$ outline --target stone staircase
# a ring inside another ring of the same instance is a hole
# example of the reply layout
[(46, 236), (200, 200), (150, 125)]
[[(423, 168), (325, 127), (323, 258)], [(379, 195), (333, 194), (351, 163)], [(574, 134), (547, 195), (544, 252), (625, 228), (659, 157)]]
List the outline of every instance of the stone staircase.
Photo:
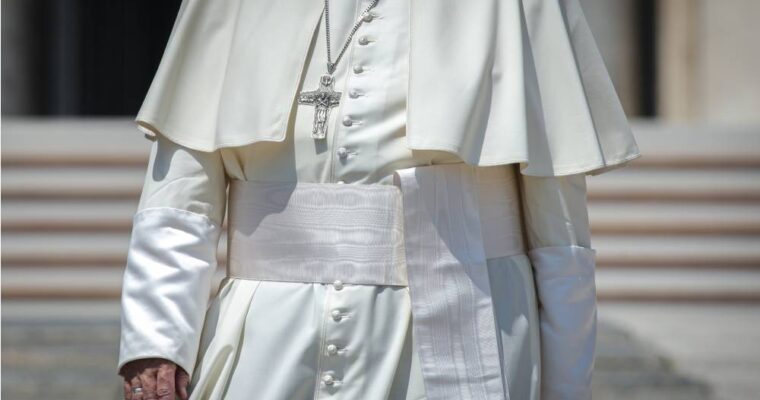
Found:
[(727, 301), (741, 302), (760, 300), (760, 179), (760, 127), (682, 126), (665, 126), (652, 122), (639, 121), (633, 124), (643, 156), (629, 167), (603, 175), (589, 178), (589, 209), (592, 228), (592, 245), (599, 250), (597, 282), (602, 300)]
[[(119, 295), (131, 224), (145, 173), (149, 144), (127, 119), (5, 119), (2, 128), (2, 303), (3, 397), (15, 399), (121, 399), (120, 378), (115, 374), (119, 329)], [(616, 304), (651, 302), (756, 302), (760, 299), (760, 139), (759, 128), (736, 129), (672, 127), (637, 121), (634, 126), (644, 156), (624, 169), (588, 179), (593, 245), (598, 251), (597, 287), (601, 302)], [(622, 400), (707, 400), (713, 398), (711, 388), (698, 378), (686, 376), (653, 344), (601, 319), (594, 383), (594, 398)], [(225, 237), (221, 237), (219, 280), (223, 276)]]
[[(625, 168), (588, 178), (592, 244), (598, 251), (598, 290), (600, 300), (760, 301), (760, 127), (745, 128), (666, 126), (652, 122), (638, 121), (633, 123), (643, 156)], [(131, 226), (146, 169), (149, 144), (128, 119), (5, 119), (2, 128), (2, 295), (4, 299), (118, 299)], [(220, 245), (218, 278), (223, 277), (225, 236)]]

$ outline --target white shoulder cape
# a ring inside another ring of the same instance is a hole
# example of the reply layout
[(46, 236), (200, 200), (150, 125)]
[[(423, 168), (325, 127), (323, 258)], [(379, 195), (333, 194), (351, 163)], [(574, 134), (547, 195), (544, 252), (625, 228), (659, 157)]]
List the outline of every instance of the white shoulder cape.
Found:
[[(577, 0), (412, 0), (410, 12), (410, 73), (407, 116), (407, 139), (409, 148), (443, 150), (455, 153), (467, 163), (480, 166), (519, 163), (522, 174), (537, 176), (558, 176), (583, 172), (594, 175), (622, 166), (641, 155), (618, 98)], [(183, 0), (159, 67), (135, 122), (150, 138), (158, 132), (178, 143), (202, 152), (262, 141), (283, 141), (309, 47), (321, 17), (322, 2), (309, 0)]]

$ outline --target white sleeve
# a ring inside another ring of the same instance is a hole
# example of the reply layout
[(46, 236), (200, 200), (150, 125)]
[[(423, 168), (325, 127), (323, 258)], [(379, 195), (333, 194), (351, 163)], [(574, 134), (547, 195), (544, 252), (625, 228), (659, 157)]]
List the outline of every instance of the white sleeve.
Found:
[(591, 379), (595, 357), (597, 314), (595, 275), (595, 262), (596, 250), (591, 247), (587, 205), (586, 178), (583, 173), (571, 175), (550, 177), (538, 177), (521, 175), (521, 186), (526, 233), (529, 250), (528, 254), (533, 266), (538, 296), (541, 337), (542, 383), (541, 398), (545, 400), (571, 399), (576, 400), (591, 399)]
[(209, 302), (210, 287), (217, 265), (216, 257), (226, 205), (227, 179), (219, 151), (201, 152), (184, 147), (158, 135), (152, 145), (147, 171), (137, 211), (133, 218), (131, 236), (123, 279), (121, 299), (121, 333), (118, 372), (126, 362), (141, 358), (158, 357), (171, 360), (192, 376), (206, 310)]

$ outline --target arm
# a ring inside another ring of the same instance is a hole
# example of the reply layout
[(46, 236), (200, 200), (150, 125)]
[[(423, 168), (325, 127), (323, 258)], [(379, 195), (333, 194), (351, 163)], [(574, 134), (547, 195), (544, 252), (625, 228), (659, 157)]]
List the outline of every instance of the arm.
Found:
[(585, 174), (549, 177), (539, 177), (520, 175), (527, 243), (529, 247), (528, 255), (533, 266), (538, 295), (542, 361), (542, 399), (548, 400), (563, 399), (591, 399), (591, 376), (594, 364), (597, 320), (595, 276), (595, 250), (591, 248), (587, 206)]
[(146, 358), (162, 358), (172, 361), (192, 376), (210, 292), (211, 281), (217, 266), (216, 254), (226, 207), (227, 180), (219, 151), (201, 152), (180, 146), (158, 134), (151, 148), (149, 163), (137, 211), (134, 216), (121, 297), (121, 335), (118, 370), (131, 361)]

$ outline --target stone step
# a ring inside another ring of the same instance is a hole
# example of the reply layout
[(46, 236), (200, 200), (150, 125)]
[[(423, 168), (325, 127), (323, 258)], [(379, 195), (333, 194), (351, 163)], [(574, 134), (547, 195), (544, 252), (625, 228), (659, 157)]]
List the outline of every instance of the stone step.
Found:
[[(756, 202), (760, 200), (760, 168), (756, 169), (696, 170), (657, 170), (625, 169), (587, 178), (589, 201), (660, 201), (709, 202)], [(131, 168), (50, 167), (32, 168), (4, 168), (2, 187), (5, 200), (48, 200), (135, 199), (139, 197), (145, 175), (145, 166)]]
[[(72, 299), (116, 298), (120, 297), (124, 268), (86, 267), (72, 267), (62, 268), (41, 266), (20, 268), (12, 267), (3, 267), (2, 291), (3, 299), (46, 299), (51, 298)], [(210, 291), (210, 296), (215, 295), (217, 288), (217, 284), (225, 275), (225, 269), (222, 264), (215, 272)]]
[(610, 235), (598, 235), (592, 238), (591, 247), (597, 249), (597, 264), (606, 267), (644, 266), (655, 267), (678, 267), (687, 269), (698, 268), (728, 267), (756, 269), (760, 266), (760, 235), (700, 235), (696, 236), (672, 235), (652, 235), (624, 234)]
[[(732, 235), (760, 235), (760, 204), (750, 202), (722, 204), (699, 203), (677, 204), (666, 202), (593, 202), (589, 203), (589, 214), (593, 236), (609, 234)], [(7, 200), (3, 202), (3, 232), (117, 232), (126, 233), (131, 230), (132, 217), (137, 210), (137, 199), (54, 201), (42, 200)]]
[(729, 168), (760, 168), (760, 125), (742, 125), (727, 123), (676, 123), (647, 118), (645, 119), (631, 119), (631, 125), (642, 155), (630, 165), (631, 169), (681, 168), (679, 169), (702, 168), (724, 169)]
[[(597, 262), (601, 268), (630, 266), (700, 268), (723, 266), (754, 269), (760, 268), (760, 235), (704, 235), (694, 236), (672, 235), (622, 235), (598, 235), (592, 238), (592, 248), (597, 249)], [(121, 266), (126, 259), (130, 238), (130, 232), (12, 232), (2, 235), (2, 260), (5, 266), (43, 265), (78, 265)], [(218, 257), (221, 262), (225, 262), (226, 250), (226, 232), (221, 233)]]
[(86, 118), (65, 118), (13, 117), (3, 118), (3, 167), (25, 167), (37, 165), (61, 165), (57, 161), (63, 161), (63, 165), (91, 165), (84, 161), (93, 160), (103, 161), (101, 165), (124, 166), (134, 165), (141, 166), (146, 161), (151, 142), (143, 136), (131, 119), (122, 117), (88, 117)]
[[(48, 266), (113, 266), (123, 266), (126, 260), (130, 239), (130, 232), (91, 232), (84, 233), (50, 232), (16, 232), (2, 235), (2, 244), (3, 250), (2, 259), (4, 267), (13, 266), (39, 265)], [(220, 239), (218, 258), (224, 262), (226, 254), (226, 232), (223, 232)]]
[[(659, 268), (655, 269), (631, 267), (611, 269), (600, 268), (597, 272), (596, 278), (598, 298), (602, 301), (634, 300), (639, 301), (716, 301), (727, 302), (760, 301), (760, 270), (753, 270), (719, 267), (695, 271), (673, 268)], [(64, 267), (24, 266), (24, 267), (3, 267), (2, 293), (4, 299), (52, 299), (119, 298), (124, 268), (109, 268), (100, 266), (82, 267)], [(216, 293), (217, 285), (225, 275), (225, 265), (220, 265), (216, 270), (210, 293), (211, 297)]]
[(622, 202), (645, 201), (674, 202), (707, 202), (711, 203), (734, 202), (744, 203), (760, 201), (760, 168), (744, 169), (659, 169), (655, 170), (637, 169), (623, 169), (600, 175), (587, 177), (588, 197), (589, 201), (618, 201)]
[(697, 301), (730, 302), (760, 301), (760, 270), (748, 270), (717, 266), (713, 268), (698, 270), (689, 270), (669, 268), (648, 269), (635, 267), (610, 269), (599, 269), (596, 274), (597, 294), (598, 298), (603, 301), (609, 300), (620, 301), (626, 300), (645, 301)]
[(698, 235), (760, 235), (760, 203), (751, 202), (741, 203), (688, 203), (619, 201), (615, 202), (591, 201), (589, 205), (589, 217), (593, 235), (617, 234)]
[(3, 202), (3, 232), (59, 232), (63, 233), (82, 232), (111, 232), (130, 233), (132, 226), (132, 218), (136, 211), (138, 203), (136, 199), (117, 199), (113, 200), (50, 201), (46, 200), (33, 200), (21, 201), (7, 200)]
[[(146, 140), (130, 118), (121, 117), (55, 118), (20, 117), (3, 118), (3, 166), (28, 165), (143, 165), (150, 142)], [(745, 167), (760, 168), (758, 153), (760, 146), (760, 127), (719, 124), (677, 124), (648, 119), (632, 119), (631, 124), (643, 156), (630, 164), (626, 169), (651, 168), (730, 168)]]
[(60, 168), (4, 168), (2, 187), (4, 198), (13, 200), (18, 199), (24, 200), (37, 199), (53, 200), (94, 199), (109, 199), (118, 200), (139, 198), (145, 176), (145, 167), (139, 168), (96, 168), (82, 167)]

